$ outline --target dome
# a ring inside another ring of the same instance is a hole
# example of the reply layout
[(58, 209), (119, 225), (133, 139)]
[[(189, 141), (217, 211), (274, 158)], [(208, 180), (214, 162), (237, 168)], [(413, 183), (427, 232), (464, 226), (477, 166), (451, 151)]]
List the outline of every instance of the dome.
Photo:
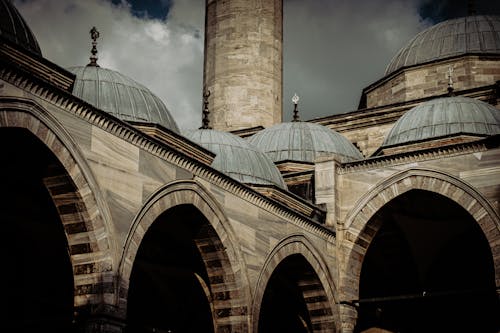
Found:
[(326, 127), (316, 124), (305, 122), (289, 122), (275, 125), (269, 128), (263, 130), (252, 136), (249, 141), (263, 151), (275, 162), (287, 160), (306, 162), (314, 162), (318, 157), (332, 154), (336, 154), (346, 161), (350, 161), (364, 158), (357, 148), (342, 135)]
[(423, 103), (415, 107), (408, 111), (396, 122), (383, 143), (382, 147), (392, 146), (414, 142), (428, 140), (453, 135), (462, 134), (484, 136), (488, 136), (500, 134), (500, 110), (484, 102), (475, 99), (464, 97), (446, 97), (431, 100)]
[(11, 2), (10, 0), (0, 0), (0, 36), (16, 44), (29, 51), (41, 56), (41, 51), (34, 35), (20, 14)]
[(273, 185), (285, 189), (286, 185), (279, 171), (272, 161), (262, 152), (250, 144), (245, 140), (233, 134), (209, 129), (200, 129), (186, 133), (186, 137), (197, 143), (216, 154), (212, 167), (221, 172), (243, 183)]
[(163, 102), (148, 89), (135, 81), (115, 71), (96, 66), (84, 66), (82, 67), (72, 67), (67, 69), (76, 75), (73, 91), (74, 95), (84, 100), (90, 104), (102, 110), (107, 112), (120, 119), (126, 121), (153, 123), (161, 125), (179, 134), (177, 125)]
[(412, 66), (428, 62), (468, 53), (477, 54), (500, 54), (500, 16), (489, 16), (480, 15), (476, 16), (469, 16), (445, 21), (435, 25), (419, 33), (404, 47), (397, 53), (388, 66), (385, 73), (387, 75), (403, 67)]

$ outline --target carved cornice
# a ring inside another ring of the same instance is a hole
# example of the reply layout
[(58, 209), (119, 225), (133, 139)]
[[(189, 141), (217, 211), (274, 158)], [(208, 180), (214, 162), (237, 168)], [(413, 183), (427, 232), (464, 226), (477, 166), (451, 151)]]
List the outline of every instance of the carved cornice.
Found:
[(310, 162), (304, 162), (288, 160), (283, 160), (285, 161), (280, 161), (275, 163), (275, 164), (278, 169), (282, 174), (286, 174), (290, 173), (297, 172), (309, 171), (314, 170), (314, 163)]
[[(386, 105), (360, 109), (345, 113), (309, 120), (309, 122), (319, 124), (330, 128), (341, 133), (369, 127), (373, 127), (393, 123), (399, 119), (406, 111), (426, 101), (442, 97), (448, 97), (447, 93), (426, 97), (413, 100)], [(467, 90), (455, 91), (455, 95), (479, 99), (489, 103), (491, 98), (496, 95), (497, 84), (491, 85), (468, 89)]]
[[(185, 169), (197, 176), (205, 179), (213, 184), (287, 220), (309, 231), (322, 235), (326, 238), (335, 237), (335, 232), (321, 225), (299, 211), (294, 210), (273, 198), (269, 198), (247, 186), (211, 168), (201, 161), (192, 157), (178, 147), (170, 146), (169, 141), (161, 141), (144, 133), (130, 125), (107, 113), (96, 108), (66, 91), (47, 83), (5, 64), (0, 64), (0, 79), (5, 81), (36, 96), (49, 102), (55, 106), (68, 112), (91, 124), (132, 144), (172, 164)], [(292, 194), (283, 193), (283, 196), (290, 195), (290, 201), (296, 200)]]
[(174, 147), (180, 150), (189, 156), (210, 166), (215, 157), (214, 153), (193, 142), (188, 140), (184, 137), (173, 132), (160, 125), (147, 123), (129, 122), (131, 125), (150, 136), (155, 138), (166, 144)]
[(282, 176), (287, 184), (291, 184), (303, 182), (311, 182), (314, 175), (314, 169), (308, 171), (294, 172), (288, 173)]
[(364, 159), (359, 161), (344, 163), (337, 168), (337, 172), (341, 174), (391, 166), (425, 161), (430, 160), (446, 158), (467, 154), (485, 151), (491, 148), (497, 148), (500, 144), (500, 134), (487, 138), (471, 142), (455, 144), (439, 147), (430, 148), (413, 151), (405, 152), (384, 156), (380, 156)]
[(75, 75), (66, 70), (48, 61), (41, 57), (20, 50), (16, 45), (11, 43), (7, 40), (1, 39), (0, 48), (0, 61), (3, 62), (9, 63), (19, 69), (37, 77), (37, 78), (64, 90), (71, 92), (73, 87)]
[(269, 198), (276, 200), (282, 203), (296, 211), (298, 211), (307, 216), (321, 223), (324, 221), (326, 214), (327, 213), (320, 209), (316, 206), (304, 200), (297, 196), (293, 197), (287, 192), (278, 188), (273, 186), (261, 185), (251, 185), (252, 189), (264, 195)]
[(380, 79), (373, 83), (363, 89), (362, 94), (366, 94), (393, 79), (403, 73), (405, 73), (432, 65), (441, 63), (445, 63), (459, 59), (470, 59), (474, 58), (480, 60), (496, 60), (500, 59), (500, 54), (490, 53), (492, 54), (476, 53), (471, 53), (455, 55), (444, 58), (432, 60), (422, 63), (406, 66), (400, 68), (393, 72), (386, 75)]
[(243, 138), (249, 137), (255, 134), (264, 129), (264, 127), (262, 126), (257, 126), (253, 127), (234, 130), (233, 130), (229, 132), (233, 134), (239, 136)]

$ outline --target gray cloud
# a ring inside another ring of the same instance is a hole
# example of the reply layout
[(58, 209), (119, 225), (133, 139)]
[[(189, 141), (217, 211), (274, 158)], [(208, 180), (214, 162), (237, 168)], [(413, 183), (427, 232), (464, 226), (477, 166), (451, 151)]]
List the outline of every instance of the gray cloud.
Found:
[[(166, 21), (134, 17), (125, 1), (118, 5), (112, 5), (110, 1), (100, 0), (23, 0), (15, 3), (35, 34), (45, 57), (63, 67), (87, 64), (91, 46), (88, 32), (94, 24), (100, 31), (98, 62), (101, 66), (119, 71), (148, 87), (165, 102), (181, 128), (195, 128), (200, 126), (202, 79), (204, 11), (204, 0), (175, 0)], [(352, 111), (357, 107), (362, 88), (381, 77), (391, 58), (402, 45), (426, 25), (418, 14), (419, 0), (359, 0), (355, 1), (339, 0), (284, 0), (284, 120), (291, 119), (291, 97), (295, 91), (301, 96), (300, 106), (302, 119), (308, 119)]]
[[(118, 71), (146, 86), (164, 101), (181, 128), (199, 126), (200, 122), (203, 52), (203, 35), (200, 35), (200, 25), (193, 24), (197, 19), (203, 21), (204, 6), (202, 0), (182, 0), (180, 5), (174, 7), (166, 21), (142, 18), (138, 18), (132, 15), (126, 1), (117, 6), (103, 0), (32, 0), (15, 2), (17, 7), (35, 34), (45, 57), (63, 67), (86, 65), (89, 61), (91, 45), (89, 31), (92, 26), (97, 26), (101, 37), (98, 42), (98, 65)], [(199, 12), (198, 16), (186, 10), (181, 10), (185, 5)], [(183, 14), (189, 14), (189, 20), (183, 20)]]
[(422, 20), (418, 14), (419, 1), (405, 0), (396, 1), (378, 0), (337, 1), (323, 0), (308, 1), (307, 7), (302, 0), (289, 0), (284, 3), (284, 119), (289, 120), (292, 114), (291, 97), (295, 91), (301, 96), (300, 108), (303, 120), (351, 111), (357, 108), (362, 89), (383, 76), (385, 68), (393, 56), (407, 41), (428, 24)]

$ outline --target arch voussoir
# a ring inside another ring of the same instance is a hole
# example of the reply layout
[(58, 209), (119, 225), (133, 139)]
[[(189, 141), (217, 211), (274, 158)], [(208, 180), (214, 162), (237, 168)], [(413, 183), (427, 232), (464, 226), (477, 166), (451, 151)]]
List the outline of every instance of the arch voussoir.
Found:
[[(478, 191), (459, 179), (437, 171), (422, 169), (412, 169), (403, 171), (380, 183), (362, 198), (347, 217), (345, 222), (346, 228), (342, 248), (345, 249), (346, 259), (340, 278), (340, 298), (346, 301), (358, 299), (359, 293), (359, 280), (363, 259), (367, 249), (381, 225), (380, 221), (374, 217), (378, 211), (396, 197), (410, 190), (424, 190), (437, 193), (450, 199), (469, 212), (481, 228), (490, 246), (495, 267), (495, 275), (498, 286), (500, 279), (500, 254), (498, 249), (500, 242), (500, 218), (489, 202)], [(352, 315), (351, 310), (341, 308), (342, 321), (350, 327), (354, 325), (356, 317)]]
[(165, 186), (153, 194), (136, 217), (133, 223), (127, 239), (120, 266), (120, 298), (118, 302), (123, 311), (126, 312), (129, 283), (134, 261), (141, 242), (150, 226), (156, 221), (158, 217), (170, 209), (182, 205), (193, 205), (204, 217), (209, 223), (202, 226), (194, 241), (204, 263), (208, 277), (206, 292), (213, 311), (212, 315), (216, 332), (246, 332), (248, 328), (248, 283), (241, 267), (242, 259), (232, 230), (218, 203), (208, 193), (201, 185), (194, 181), (179, 181)]
[(113, 279), (114, 262), (112, 253), (115, 245), (111, 238), (110, 214), (100, 195), (96, 182), (92, 174), (76, 144), (59, 122), (45, 110), (37, 104), (20, 99), (0, 99), (0, 128), (17, 128), (26, 130), (43, 143), (55, 157), (58, 163), (50, 165), (43, 181), (55, 206), (64, 229), (68, 243), (70, 260), (73, 267), (74, 289), (74, 304), (76, 311), (91, 304), (102, 304), (104, 298), (113, 294), (115, 289)]
[(328, 268), (309, 242), (302, 235), (296, 235), (288, 237), (280, 242), (275, 248), (269, 256), (259, 276), (257, 284), (256, 291), (253, 301), (252, 312), (253, 332), (257, 333), (261, 307), (264, 297), (264, 293), (267, 285), (272, 275), (276, 269), (287, 257), (298, 254), (302, 256), (312, 268), (312, 271), (301, 275), (297, 282), (298, 287), (303, 297), (308, 310), (313, 332), (336, 332), (340, 327), (339, 316), (334, 295), (335, 286), (331, 286), (328, 281), (332, 281)]

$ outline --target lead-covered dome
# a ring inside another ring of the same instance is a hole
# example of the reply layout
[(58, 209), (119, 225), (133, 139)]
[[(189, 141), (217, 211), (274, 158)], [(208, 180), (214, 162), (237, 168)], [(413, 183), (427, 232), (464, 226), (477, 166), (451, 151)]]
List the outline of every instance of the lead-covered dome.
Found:
[(37, 41), (34, 35), (18, 11), (11, 2), (10, 0), (0, 0), (0, 36), (16, 44), (29, 51), (41, 56), (41, 51)]
[(68, 68), (69, 71), (76, 75), (73, 91), (74, 95), (84, 100), (94, 106), (113, 115), (121, 120), (139, 122), (159, 124), (179, 134), (178, 126), (163, 102), (147, 88), (128, 77), (118, 72), (108, 69), (96, 66), (80, 66)]
[(216, 154), (216, 156), (211, 166), (217, 170), (243, 183), (250, 184), (254, 184), (275, 185), (281, 188), (286, 189), (285, 183), (279, 171), (272, 161), (261, 151), (240, 137), (230, 133), (207, 129), (201, 129), (193, 131), (187, 132), (186, 137)]
[(419, 33), (404, 47), (397, 53), (388, 66), (385, 73), (387, 75), (403, 67), (412, 66), (428, 62), (465, 54), (500, 54), (500, 16), (495, 16), (477, 15), (448, 20), (435, 25)]
[(257, 133), (250, 138), (248, 141), (266, 153), (274, 162), (289, 160), (293, 161), (308, 162), (314, 162), (319, 156), (326, 156), (334, 154), (338, 155), (342, 161), (351, 161), (363, 158), (359, 150), (348, 140), (340, 134), (326, 127), (317, 124), (299, 121), (278, 124)]
[(500, 110), (484, 102), (470, 98), (457, 96), (434, 99), (423, 103), (406, 112), (394, 125), (388, 134), (381, 148), (424, 141), (456, 135), (488, 136), (500, 134)]

